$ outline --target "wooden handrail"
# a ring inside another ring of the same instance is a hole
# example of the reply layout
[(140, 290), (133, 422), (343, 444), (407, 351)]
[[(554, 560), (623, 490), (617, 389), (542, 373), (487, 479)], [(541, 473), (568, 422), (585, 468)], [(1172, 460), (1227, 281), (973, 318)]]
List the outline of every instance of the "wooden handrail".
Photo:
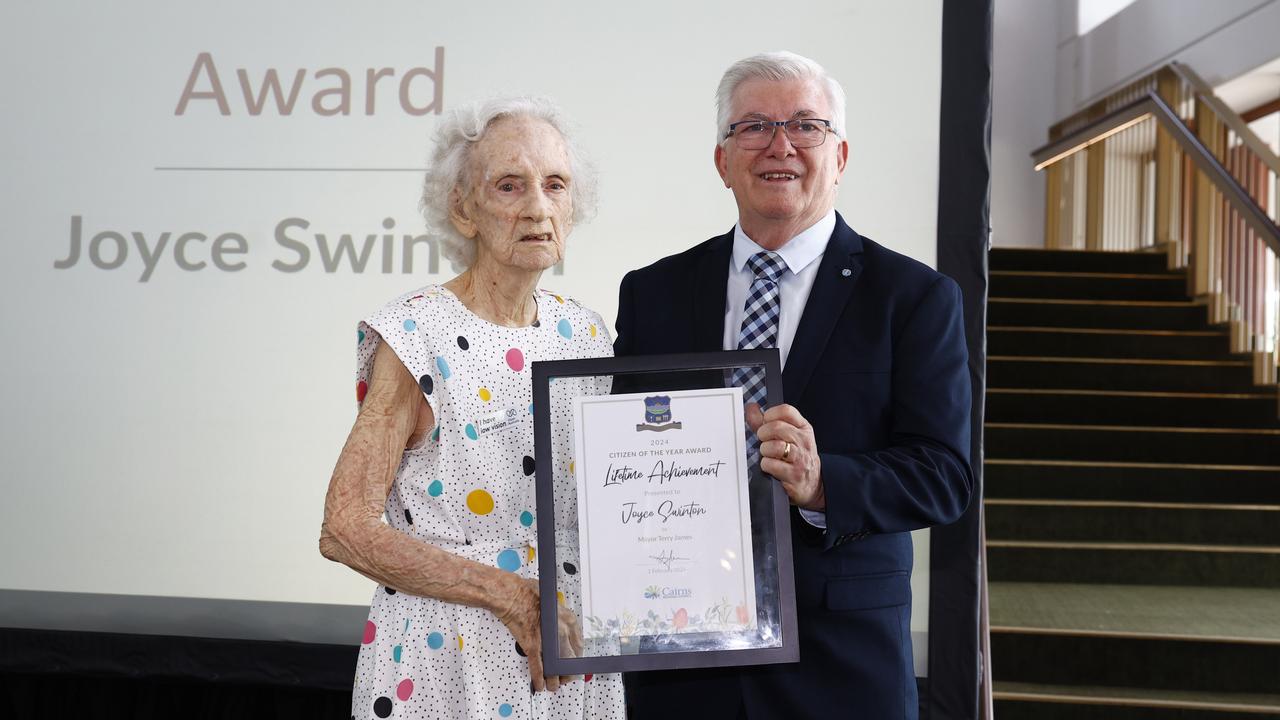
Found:
[(1036, 164), (1034, 169), (1039, 171), (1086, 148), (1146, 119), (1150, 114), (1145, 97), (1134, 101), (1069, 133), (1058, 139), (1034, 150), (1030, 155)]
[(1266, 164), (1272, 172), (1280, 173), (1280, 160), (1267, 143), (1260, 138), (1248, 127), (1247, 120), (1234, 112), (1214, 94), (1212, 88), (1189, 66), (1176, 62), (1171, 64), (1172, 70), (1192, 87), (1201, 101), (1244, 142), (1246, 146)]
[(1149, 92), (1140, 98), (1032, 152), (1037, 170), (1041, 170), (1150, 117), (1154, 117), (1213, 184), (1247, 224), (1262, 238), (1273, 252), (1280, 254), (1280, 229), (1233, 176), (1225, 168), (1158, 95)]

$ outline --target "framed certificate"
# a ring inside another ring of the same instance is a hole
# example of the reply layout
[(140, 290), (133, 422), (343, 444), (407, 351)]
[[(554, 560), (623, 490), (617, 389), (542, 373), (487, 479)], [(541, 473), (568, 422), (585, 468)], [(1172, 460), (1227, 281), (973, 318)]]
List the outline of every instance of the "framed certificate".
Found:
[(787, 496), (776, 481), (760, 473), (744, 410), (744, 388), (765, 387), (766, 404), (781, 403), (781, 377), (776, 349), (542, 362), (533, 364), (538, 535), (544, 665), (548, 674), (573, 674), (788, 662), (798, 660)]

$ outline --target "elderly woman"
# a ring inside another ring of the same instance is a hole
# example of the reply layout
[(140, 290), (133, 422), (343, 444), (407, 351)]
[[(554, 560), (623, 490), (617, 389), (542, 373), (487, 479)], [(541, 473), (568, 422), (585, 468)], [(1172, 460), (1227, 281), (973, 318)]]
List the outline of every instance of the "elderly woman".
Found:
[[(353, 699), (354, 717), (459, 718), (623, 718), (623, 692), (619, 675), (543, 678), (536, 563), (531, 361), (609, 355), (612, 347), (599, 315), (537, 286), (543, 271), (562, 261), (567, 235), (594, 207), (594, 178), (570, 140), (562, 114), (546, 100), (521, 98), (494, 101), (454, 111), (440, 126), (422, 200), (429, 226), (444, 238), (444, 255), (467, 269), (444, 285), (429, 285), (393, 300), (359, 325), (357, 419), (338, 460), (326, 498), (320, 552), (378, 582), (360, 650)], [(569, 609), (578, 599), (569, 597), (560, 611), (561, 646), (581, 647), (580, 632)]]

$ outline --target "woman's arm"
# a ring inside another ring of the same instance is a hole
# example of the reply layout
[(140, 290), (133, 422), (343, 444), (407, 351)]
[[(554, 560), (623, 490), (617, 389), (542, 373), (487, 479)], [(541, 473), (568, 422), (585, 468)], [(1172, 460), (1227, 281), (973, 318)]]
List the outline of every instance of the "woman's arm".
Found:
[(542, 678), (537, 585), (511, 573), (457, 556), (383, 524), (381, 517), (405, 447), (431, 430), (435, 420), (414, 379), (385, 342), (376, 351), (368, 389), (353, 428), (340, 455), (327, 491), (319, 546), (322, 556), (346, 565), (381, 584), (416, 595), (489, 610), (505, 624), (527, 654), (535, 689), (557, 689), (559, 678)]

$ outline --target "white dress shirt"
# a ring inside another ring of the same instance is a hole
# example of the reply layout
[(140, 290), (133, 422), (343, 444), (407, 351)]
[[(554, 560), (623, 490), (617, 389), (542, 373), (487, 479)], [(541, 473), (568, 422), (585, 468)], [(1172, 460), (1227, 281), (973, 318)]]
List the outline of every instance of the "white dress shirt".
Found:
[[(833, 209), (816, 223), (792, 238), (777, 251), (787, 266), (779, 281), (780, 303), (777, 342), (782, 364), (785, 368), (791, 345), (817, 274), (821, 259), (837, 222)], [(723, 347), (727, 350), (737, 349), (747, 300), (755, 274), (747, 267), (748, 260), (755, 254), (765, 250), (746, 235), (740, 225), (735, 225), (733, 246), (727, 285)], [(826, 529), (825, 513), (800, 509), (801, 516), (813, 525)]]

